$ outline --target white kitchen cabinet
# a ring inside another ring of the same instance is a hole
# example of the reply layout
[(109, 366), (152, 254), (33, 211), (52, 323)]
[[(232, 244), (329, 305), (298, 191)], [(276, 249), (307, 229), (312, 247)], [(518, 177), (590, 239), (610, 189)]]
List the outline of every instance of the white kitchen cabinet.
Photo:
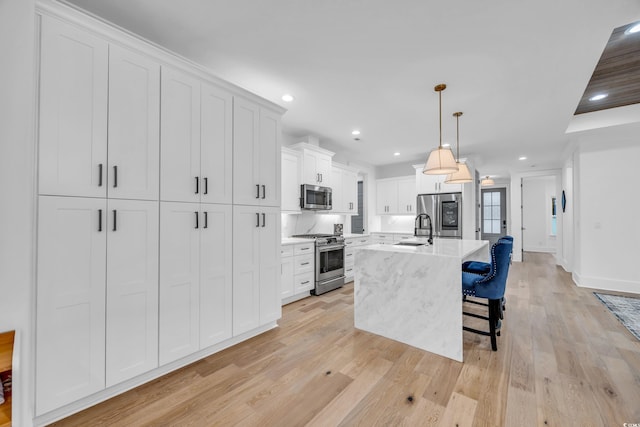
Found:
[(357, 215), (358, 211), (357, 198), (357, 172), (345, 166), (333, 163), (332, 168), (332, 209), (329, 213), (337, 213), (342, 214)]
[(396, 178), (381, 179), (376, 181), (377, 191), (377, 197), (376, 210), (378, 215), (414, 215), (416, 210), (415, 201), (416, 203), (416, 189), (414, 177), (402, 177)]
[(427, 175), (422, 173), (422, 166), (416, 168), (416, 180), (417, 194), (443, 193), (452, 192), (462, 192), (462, 184), (448, 184), (444, 182), (447, 176), (448, 175)]
[(36, 414), (42, 414), (101, 390), (105, 387), (105, 288), (107, 227), (106, 222), (106, 200), (94, 198), (81, 198), (40, 196), (39, 201), (38, 230), (38, 248), (36, 320), (37, 324), (36, 345)]
[(200, 209), (200, 264), (199, 298), (200, 328), (200, 349), (216, 344), (232, 337), (232, 296), (233, 292), (232, 269), (232, 205), (201, 204)]
[(232, 292), (231, 269), (231, 205), (223, 205), (168, 202), (162, 202), (160, 212), (160, 305), (159, 362), (163, 365), (231, 337), (231, 304)]
[(118, 198), (148, 200), (158, 200), (159, 192), (159, 136), (160, 126), (159, 122), (160, 100), (160, 65), (146, 57), (113, 45), (109, 49), (108, 149), (107, 194), (109, 198)]
[[(294, 281), (294, 262), (293, 251), (281, 253), (281, 299), (284, 300), (294, 295), (295, 288)], [(287, 246), (290, 247), (292, 250), (292, 246)]]
[(39, 194), (102, 197), (106, 196), (107, 146), (108, 52), (108, 43), (76, 27), (43, 15), (41, 30), (39, 136)]
[(332, 158), (335, 153), (308, 143), (303, 142), (292, 145), (290, 148), (301, 151), (303, 158), (303, 184), (308, 184), (329, 187), (333, 187), (332, 176)]
[(371, 243), (376, 244), (393, 244), (394, 242), (394, 237), (393, 233), (378, 233), (376, 232), (371, 234)]
[(367, 235), (364, 235), (356, 237), (349, 237), (345, 238), (345, 259), (344, 263), (345, 273), (345, 282), (348, 282), (354, 280), (354, 264), (356, 248), (360, 246), (363, 246), (371, 243), (371, 238)]
[(111, 386), (157, 367), (158, 363), (158, 240), (159, 214), (157, 201), (118, 200), (110, 199), (107, 203), (106, 228), (107, 239), (106, 312), (106, 387)]
[(264, 206), (280, 206), (281, 130), (280, 116), (265, 109), (241, 97), (234, 97), (233, 136), (233, 204)]
[(281, 273), (280, 250), (280, 212), (278, 207), (260, 207), (235, 205), (233, 209), (233, 336), (239, 335), (250, 330), (277, 320), (281, 315), (281, 298), (280, 283)]
[(290, 245), (282, 246), (281, 272), (282, 288), (281, 297), (283, 305), (306, 297), (310, 295), (309, 291), (315, 287), (315, 246), (314, 242), (306, 242)]
[(300, 202), (301, 191), (300, 187), (302, 183), (302, 156), (300, 152), (283, 147), (282, 146), (281, 153), (281, 210), (286, 213), (301, 213)]
[(161, 200), (167, 201), (231, 203), (232, 127), (232, 96), (224, 91), (181, 72), (167, 67), (162, 68), (161, 141)]

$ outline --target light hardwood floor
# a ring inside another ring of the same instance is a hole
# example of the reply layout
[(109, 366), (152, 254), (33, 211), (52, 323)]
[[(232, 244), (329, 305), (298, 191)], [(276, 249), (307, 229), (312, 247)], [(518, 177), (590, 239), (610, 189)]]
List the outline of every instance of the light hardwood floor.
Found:
[(568, 274), (554, 264), (551, 255), (527, 253), (524, 263), (513, 263), (509, 275), (506, 310), (497, 352), (490, 351), (489, 337), (464, 332), (464, 364), (353, 328), (353, 284), (319, 297), (311, 297), (284, 307), (280, 327), (128, 392), (57, 423), (61, 426), (186, 426), (240, 425), (245, 426), (401, 426), (621, 426), (625, 423), (640, 423), (640, 344), (593, 295), (591, 290), (576, 288)]

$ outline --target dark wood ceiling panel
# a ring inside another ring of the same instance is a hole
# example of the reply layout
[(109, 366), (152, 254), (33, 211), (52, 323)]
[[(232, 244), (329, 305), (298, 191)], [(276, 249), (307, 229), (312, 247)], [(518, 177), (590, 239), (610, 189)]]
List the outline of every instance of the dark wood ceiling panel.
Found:
[[(593, 73), (574, 114), (580, 114), (640, 103), (640, 32), (625, 35), (625, 31), (637, 23), (632, 23), (615, 29), (610, 38)], [(588, 101), (591, 96), (607, 92), (607, 98), (597, 101)]]

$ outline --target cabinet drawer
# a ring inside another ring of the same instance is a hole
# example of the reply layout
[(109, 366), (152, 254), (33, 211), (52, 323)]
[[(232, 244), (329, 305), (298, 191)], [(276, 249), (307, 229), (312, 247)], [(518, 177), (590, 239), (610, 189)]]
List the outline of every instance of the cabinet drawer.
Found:
[(345, 250), (345, 255), (344, 259), (345, 265), (349, 263), (353, 264), (355, 257), (354, 253), (356, 251), (350, 248)]
[(393, 234), (374, 234), (370, 237), (372, 237), (374, 241), (392, 241), (393, 239)]
[(367, 245), (371, 243), (371, 238), (369, 237), (364, 237), (362, 238), (358, 238), (357, 241), (356, 240), (358, 246)]
[(281, 246), (281, 257), (289, 257), (293, 256), (294, 250), (294, 246), (292, 245), (288, 245), (284, 246), (285, 245)]
[(353, 245), (357, 245), (357, 238), (345, 238), (345, 246), (348, 247)]
[(315, 274), (312, 272), (301, 274), (294, 276), (295, 294), (313, 289), (315, 285), (314, 280), (314, 275)]
[(312, 254), (297, 256), (293, 259), (295, 260), (294, 265), (294, 274), (300, 274), (310, 272), (314, 272), (314, 258)]
[(302, 255), (313, 254), (315, 249), (315, 244), (313, 243), (308, 243), (304, 244), (299, 244), (295, 245), (294, 250), (294, 255)]
[(345, 266), (345, 277), (347, 281), (350, 281), (354, 279), (354, 266), (352, 265), (350, 266)]

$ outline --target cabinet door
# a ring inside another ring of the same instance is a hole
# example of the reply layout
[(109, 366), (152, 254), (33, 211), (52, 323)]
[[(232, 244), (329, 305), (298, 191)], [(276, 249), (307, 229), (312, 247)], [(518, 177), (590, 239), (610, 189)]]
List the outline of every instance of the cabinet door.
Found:
[(260, 254), (260, 271), (259, 275), (260, 279), (259, 291), (260, 295), (260, 324), (263, 325), (269, 322), (277, 320), (281, 317), (281, 290), (280, 283), (281, 275), (280, 271), (281, 265), (281, 235), (280, 231), (281, 225), (281, 221), (279, 208), (274, 207), (264, 208), (263, 206), (261, 216), (261, 224), (259, 232)]
[(159, 153), (160, 65), (142, 56), (112, 45), (109, 52), (109, 104), (108, 149), (109, 164), (108, 197), (119, 198), (149, 200), (157, 200), (159, 188)]
[(102, 197), (106, 196), (107, 145), (108, 43), (90, 35), (74, 26), (68, 25), (47, 16), (42, 16), (42, 25), (40, 72), (39, 153), (39, 194)]
[(200, 229), (195, 227), (201, 225), (199, 217), (199, 204), (191, 203), (168, 203), (160, 202), (160, 246), (159, 345), (159, 364), (163, 365), (199, 350), (199, 285)]
[(280, 207), (281, 199), (281, 128), (280, 115), (276, 114), (264, 109), (260, 109), (259, 157), (259, 182), (261, 186), (261, 195), (260, 204), (264, 206)]
[(294, 257), (281, 258), (281, 298), (284, 299), (293, 295), (294, 293)]
[(260, 205), (260, 199), (262, 195), (259, 169), (260, 161), (258, 157), (260, 152), (258, 145), (259, 131), (259, 110), (258, 106), (242, 98), (234, 97), (233, 138), (233, 203), (245, 205)]
[(200, 349), (219, 343), (232, 336), (232, 294), (233, 290), (232, 281), (232, 205), (201, 204), (200, 255)]
[(260, 255), (259, 232), (262, 221), (259, 208), (250, 206), (237, 206), (233, 206), (233, 335), (236, 336), (259, 326), (260, 320)]
[(101, 390), (105, 387), (105, 280), (106, 258), (106, 203), (104, 199), (55, 197), (41, 196), (39, 202), (36, 328), (36, 414), (40, 415)]
[(202, 184), (200, 174), (200, 81), (184, 74), (163, 66), (161, 83), (162, 87), (161, 120), (161, 200), (169, 201), (199, 202)]
[(332, 185), (331, 175), (332, 163), (330, 156), (318, 153), (316, 156), (316, 170), (320, 176), (320, 180), (319, 185), (327, 187), (331, 187)]
[(347, 210), (348, 213), (355, 215), (357, 215), (358, 211), (358, 204), (357, 189), (358, 185), (357, 174), (351, 171), (343, 171), (342, 180), (343, 204)]
[(158, 282), (159, 206), (157, 201), (117, 200), (110, 199), (108, 203), (107, 228), (107, 246), (106, 365), (106, 385), (111, 386), (157, 367), (158, 363)]
[(283, 152), (281, 158), (281, 201), (282, 211), (295, 212), (300, 212), (300, 200), (301, 192), (300, 188), (301, 182), (301, 170), (300, 157), (290, 153)]
[(445, 175), (444, 177), (442, 177), (441, 183), (439, 188), (441, 193), (442, 192), (462, 192), (463, 184), (448, 184), (443, 181), (447, 178), (446, 177)]
[(416, 169), (416, 187), (417, 194), (430, 194), (438, 192), (438, 189), (440, 181), (440, 177), (435, 175), (427, 175), (422, 173), (422, 169)]
[(397, 181), (398, 185), (398, 199), (397, 212), (400, 214), (414, 214), (416, 211), (416, 183), (415, 178), (411, 177), (406, 179), (400, 179)]
[(205, 202), (229, 204), (232, 202), (232, 122), (232, 97), (228, 92), (210, 85), (202, 84), (201, 115), (201, 166), (202, 192), (201, 201)]
[(397, 183), (393, 180), (377, 180), (377, 195), (376, 210), (379, 215), (390, 214), (395, 213), (397, 205)]
[(320, 184), (320, 176), (318, 171), (316, 152), (310, 152), (305, 150), (303, 156), (303, 174), (304, 180), (303, 184)]

